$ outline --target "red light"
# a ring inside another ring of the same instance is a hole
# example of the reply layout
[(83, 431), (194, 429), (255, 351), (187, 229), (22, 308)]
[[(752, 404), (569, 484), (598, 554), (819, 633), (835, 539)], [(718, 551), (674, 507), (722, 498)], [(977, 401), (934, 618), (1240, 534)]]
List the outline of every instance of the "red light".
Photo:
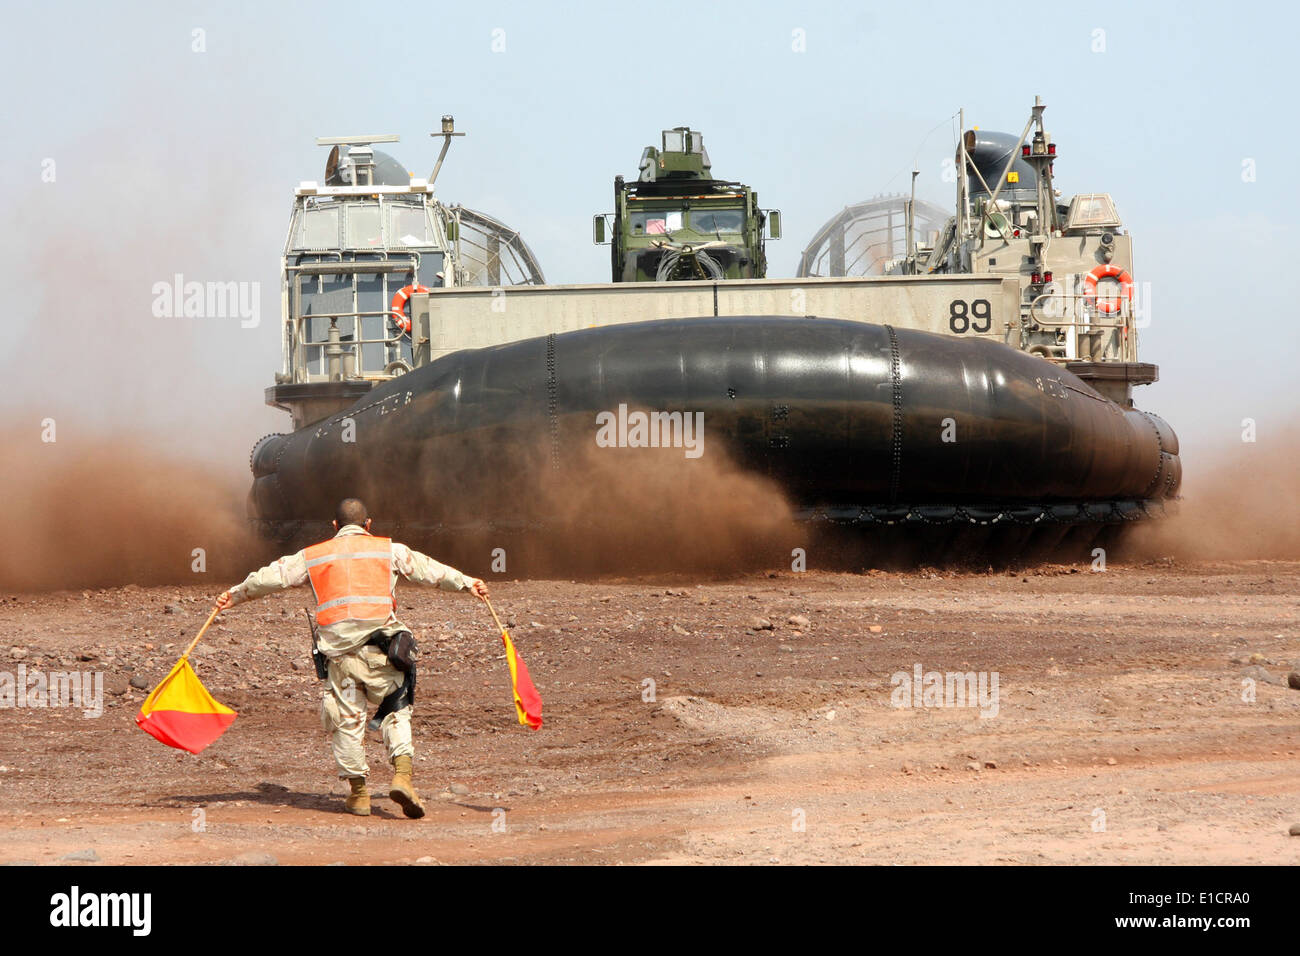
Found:
[(1013, 238), (1019, 238), (1021, 234), (1021, 229), (1013, 229)]
[(1043, 274), (1043, 279), (1044, 283), (1050, 284), (1053, 280), (1053, 273), (1049, 271)]
[(1022, 156), (1029, 156), (1031, 152), (1031, 148), (1029, 144), (1023, 144), (1022, 147)]
[(1050, 143), (1048, 149), (1049, 155), (1055, 155), (1057, 150), (1055, 143)]
[(1039, 272), (1033, 272), (1031, 275), (1031, 284), (1040, 284), (1042, 278)]

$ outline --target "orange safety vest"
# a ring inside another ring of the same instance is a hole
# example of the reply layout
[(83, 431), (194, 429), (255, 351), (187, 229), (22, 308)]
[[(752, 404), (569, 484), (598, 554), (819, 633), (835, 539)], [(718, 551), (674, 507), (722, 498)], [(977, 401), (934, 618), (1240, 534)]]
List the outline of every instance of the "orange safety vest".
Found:
[(316, 620), (319, 626), (326, 626), (345, 621), (385, 621), (396, 606), (391, 587), (392, 554), (391, 539), (363, 534), (351, 534), (333, 538), (305, 549), (306, 565), (317, 603)]

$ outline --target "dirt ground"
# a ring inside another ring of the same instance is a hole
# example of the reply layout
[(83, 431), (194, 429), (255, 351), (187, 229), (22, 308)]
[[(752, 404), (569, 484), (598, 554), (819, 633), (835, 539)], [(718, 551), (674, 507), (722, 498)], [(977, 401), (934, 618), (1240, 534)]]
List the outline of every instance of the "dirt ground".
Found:
[[(230, 610), (195, 652), (196, 669), (212, 693), (240, 713), (231, 730), (197, 758), (165, 747), (133, 726), (140, 703), (197, 630), (221, 585), (0, 595), (0, 671), (93, 671), (105, 675), (103, 716), (68, 708), (0, 708), (0, 862), (57, 863), (71, 853), (109, 864), (253, 862), (306, 863), (1106, 863), (1300, 863), (1300, 839), (1287, 833), (1300, 819), (1300, 691), (1287, 687), (1287, 674), (1300, 668), (1300, 562), (1180, 563), (1162, 560), (1091, 570), (1087, 564), (1010, 572), (768, 573), (727, 580), (500, 581), (493, 592), (545, 700), (545, 727), (536, 733), (516, 724), (500, 644), (484, 608), (469, 597), (407, 586), (399, 591), (401, 613), (422, 641), (416, 716), (417, 778), (430, 812), (409, 822), (386, 797), (388, 769), (377, 733), (368, 745), (378, 809), (370, 819), (348, 817), (318, 715), (320, 689), (307, 656), (303, 589)], [(973, 672), (998, 681), (996, 706), (894, 706), (919, 665), (922, 672)]]

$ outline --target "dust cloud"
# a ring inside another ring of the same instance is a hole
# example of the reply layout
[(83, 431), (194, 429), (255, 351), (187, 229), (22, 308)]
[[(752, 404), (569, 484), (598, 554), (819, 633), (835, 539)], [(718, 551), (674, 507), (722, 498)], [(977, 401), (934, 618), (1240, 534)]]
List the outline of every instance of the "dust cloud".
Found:
[(778, 485), (759, 474), (744, 470), (725, 452), (717, 448), (694, 460), (685, 459), (677, 449), (605, 449), (589, 445), (563, 456), (565, 463), (557, 477), (547, 484), (543, 500), (555, 526), (549, 544), (556, 557), (589, 573), (612, 570), (699, 573), (735, 573), (775, 565), (791, 552), (783, 543), (802, 537), (793, 521), (791, 507)]
[[(789, 566), (792, 548), (806, 548), (811, 566), (861, 570), (866, 567), (939, 563), (959, 556), (895, 541), (882, 552), (875, 535), (853, 534), (834, 559), (813, 530), (793, 521), (791, 505), (775, 482), (740, 465), (718, 447), (693, 461), (670, 449), (605, 449), (568, 443), (553, 465), (549, 441), (535, 447), (506, 449), (513, 467), (450, 469), (474, 478), (451, 494), (480, 525), (433, 537), (406, 536), (374, 508), (377, 533), (391, 533), (479, 577), (504, 577), (725, 576)], [(0, 479), (0, 499), (7, 503), (8, 546), (0, 551), (0, 588), (19, 591), (210, 582), (214, 595), (275, 555), (251, 530), (244, 513), (248, 476), (232, 468), (218, 469), (198, 458), (164, 454), (149, 434), (40, 443), (31, 429), (12, 431), (1, 436), (11, 454)], [(1180, 560), (1300, 559), (1300, 430), (1291, 430), (1282, 440), (1222, 450), (1207, 470), (1190, 470), (1176, 517), (1133, 528), (1118, 550), (1121, 561), (1171, 557)], [(504, 570), (490, 566), (497, 547), (509, 558)], [(494, 520), (507, 513), (523, 519), (518, 529)], [(1059, 546), (1038, 560), (1060, 561)], [(987, 560), (992, 542), (984, 542), (978, 563)], [(203, 569), (196, 569), (195, 548), (203, 550)], [(485, 471), (501, 479), (485, 484)]]
[[(563, 466), (553, 470), (540, 449), (536, 455), (542, 469), (503, 469), (497, 474), (516, 476), (489, 491), (480, 483), (473, 516), (482, 520), (442, 539), (398, 536), (473, 574), (490, 578), (490, 555), (497, 546), (507, 550), (509, 576), (736, 573), (774, 566), (801, 538), (786, 500), (773, 482), (740, 468), (719, 451), (691, 461), (669, 450), (581, 448), (562, 455)], [(0, 500), (10, 502), (9, 547), (0, 552), (0, 589), (26, 591), (137, 585), (210, 583), (214, 595), (276, 555), (252, 530), (244, 513), (249, 477), (196, 458), (165, 455), (149, 436), (99, 437), (41, 443), (32, 429), (3, 436), (7, 449), (24, 449), (0, 475)], [(518, 532), (487, 532), (488, 525), (523, 501), (529, 518)], [(391, 533), (389, 508), (372, 506), (376, 533)], [(203, 565), (195, 568), (195, 549), (203, 549)], [(303, 539), (279, 550), (293, 550), (309, 542)], [(517, 463), (529, 455), (516, 451), (511, 455)]]
[(243, 576), (262, 551), (244, 519), (242, 499), (247, 489), (204, 463), (162, 457), (144, 437), (113, 439), (108, 437), (41, 443), (31, 430), (3, 435), (4, 446), (12, 453), (0, 478), (0, 499), (5, 502), (6, 547), (0, 550), (0, 588), (24, 591), (68, 589), (122, 585), (191, 584), (211, 582), (214, 595)]
[(1185, 470), (1179, 513), (1173, 518), (1135, 529), (1123, 552), (1126, 557), (1141, 558), (1168, 557), (1184, 560), (1300, 559), (1300, 427), (1292, 426), (1275, 438), (1261, 436), (1258, 442), (1224, 447), (1211, 457), (1206, 468)]
[[(784, 494), (775, 482), (738, 464), (719, 444), (697, 459), (686, 459), (679, 448), (600, 448), (593, 443), (590, 429), (575, 429), (553, 444), (548, 436), (525, 436), (521, 428), (507, 437), (430, 445), (412, 474), (425, 483), (423, 495), (440, 509), (435, 519), (457, 529), (438, 534), (412, 527), (392, 529), (399, 539), (480, 577), (603, 577), (613, 575), (731, 575), (790, 564), (790, 541), (807, 546)], [(403, 506), (390, 473), (362, 477), (377, 529), (386, 534), (384, 516)]]
[[(72, 171), (40, 189), (14, 192), (10, 228), (0, 241), (13, 295), (0, 357), (0, 437), (4, 441), (0, 483), (8, 542), (0, 552), (0, 589), (25, 590), (211, 581), (214, 594), (246, 574), (244, 556), (258, 552), (246, 540), (243, 499), (248, 487), (247, 452), (257, 438), (285, 421), (262, 405), (261, 392), (279, 362), (276, 263), (284, 210), (263, 200), (270, 186), (240, 187), (237, 170), (212, 163), (177, 163), (176, 132), (130, 125), (89, 129), (61, 146), (59, 169)], [(178, 274), (197, 281), (233, 281), (261, 294), (259, 323), (251, 328), (231, 314), (192, 318), (155, 308), (157, 283), (172, 283)], [(195, 548), (204, 548), (207, 572), (192, 571)], [(44, 435), (47, 420), (57, 427), (53, 442)]]

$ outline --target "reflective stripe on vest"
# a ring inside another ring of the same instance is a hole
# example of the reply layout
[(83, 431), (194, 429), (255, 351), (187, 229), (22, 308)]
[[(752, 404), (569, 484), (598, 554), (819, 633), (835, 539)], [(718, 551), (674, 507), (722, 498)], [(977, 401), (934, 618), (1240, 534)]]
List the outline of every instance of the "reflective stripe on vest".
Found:
[(333, 538), (304, 550), (308, 572), (317, 601), (316, 618), (318, 625), (326, 626), (345, 621), (385, 621), (396, 607), (391, 588), (392, 551), (390, 539), (360, 534), (351, 534)]

